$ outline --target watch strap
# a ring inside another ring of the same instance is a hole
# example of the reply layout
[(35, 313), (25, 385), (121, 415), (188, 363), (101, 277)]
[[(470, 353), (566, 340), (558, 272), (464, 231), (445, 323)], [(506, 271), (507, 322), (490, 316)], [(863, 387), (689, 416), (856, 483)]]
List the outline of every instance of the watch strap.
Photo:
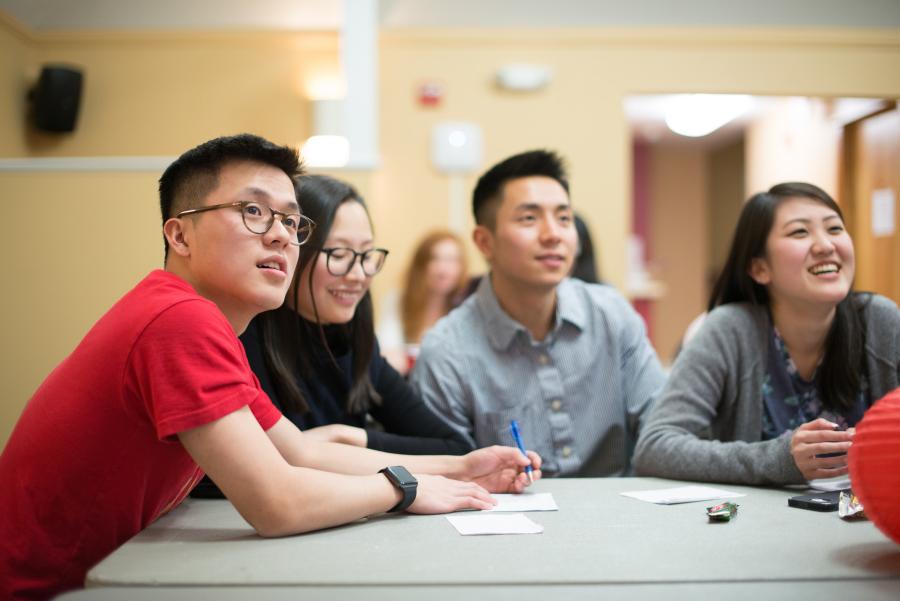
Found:
[(403, 495), (401, 500), (394, 506), (388, 510), (388, 513), (405, 511), (414, 501), (416, 497), (417, 487), (417, 482), (405, 468), (401, 468), (405, 474), (410, 478), (403, 483), (398, 475), (394, 470), (394, 467), (387, 467), (378, 471), (385, 475), (389, 482), (399, 489)]

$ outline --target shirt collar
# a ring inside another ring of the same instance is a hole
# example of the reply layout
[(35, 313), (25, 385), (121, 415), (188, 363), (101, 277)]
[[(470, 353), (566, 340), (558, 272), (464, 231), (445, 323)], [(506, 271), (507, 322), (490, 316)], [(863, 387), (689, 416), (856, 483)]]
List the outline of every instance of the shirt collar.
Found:
[[(484, 318), (486, 334), (494, 350), (506, 350), (520, 331), (530, 339), (530, 334), (524, 326), (509, 316), (501, 307), (492, 287), (490, 274), (482, 277), (475, 294), (477, 303)], [(566, 277), (556, 288), (557, 300), (555, 323), (550, 334), (551, 338), (558, 331), (564, 322), (572, 325), (580, 331), (584, 330), (586, 319), (586, 308), (581, 296), (577, 293), (575, 285)]]

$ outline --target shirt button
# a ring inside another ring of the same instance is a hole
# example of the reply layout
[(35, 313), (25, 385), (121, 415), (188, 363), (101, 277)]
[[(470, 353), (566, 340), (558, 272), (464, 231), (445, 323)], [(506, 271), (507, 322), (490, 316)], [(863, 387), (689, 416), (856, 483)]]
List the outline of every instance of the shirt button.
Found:
[(556, 399), (551, 402), (551, 409), (554, 411), (558, 411), (562, 408), (562, 403), (560, 399)]
[(546, 365), (549, 361), (549, 357), (545, 354), (541, 354), (538, 358), (538, 362), (542, 365)]
[(572, 453), (572, 451), (570, 447), (566, 446), (562, 450), (563, 457), (569, 457)]

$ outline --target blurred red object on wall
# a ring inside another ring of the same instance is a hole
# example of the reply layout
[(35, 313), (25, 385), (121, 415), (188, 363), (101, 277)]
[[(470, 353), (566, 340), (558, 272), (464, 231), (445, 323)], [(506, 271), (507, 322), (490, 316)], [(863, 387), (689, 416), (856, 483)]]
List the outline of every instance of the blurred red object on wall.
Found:
[(853, 491), (862, 503), (866, 515), (880, 530), (896, 543), (900, 544), (900, 461), (900, 387), (886, 395), (869, 409), (857, 427), (849, 453), (849, 472)]
[(444, 92), (443, 86), (439, 82), (429, 81), (419, 85), (417, 92), (417, 98), (420, 105), (428, 107), (435, 107), (440, 105)]

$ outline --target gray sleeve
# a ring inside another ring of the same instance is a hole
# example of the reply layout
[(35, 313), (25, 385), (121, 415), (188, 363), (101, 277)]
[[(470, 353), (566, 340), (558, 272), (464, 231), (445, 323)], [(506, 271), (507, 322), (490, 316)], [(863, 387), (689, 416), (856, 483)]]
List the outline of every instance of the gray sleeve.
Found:
[(474, 427), (471, 412), (471, 401), (466, 394), (462, 373), (463, 367), (458, 359), (455, 360), (444, 344), (439, 343), (431, 334), (426, 334), (420, 352), (410, 376), (410, 382), (430, 409), (447, 424), (464, 436), (472, 448), (477, 448), (474, 436)]
[(879, 295), (874, 295), (868, 304), (866, 314), (867, 339), (866, 346), (870, 383), (874, 395), (873, 402), (897, 387), (900, 380), (900, 311), (894, 301)]
[(783, 484), (804, 482), (790, 454), (790, 434), (768, 441), (758, 441), (762, 407), (758, 397), (765, 354), (758, 348), (753, 352), (754, 342), (759, 336), (752, 319), (737, 320), (745, 327), (734, 326), (733, 319), (742, 315), (720, 309), (708, 316), (700, 331), (679, 356), (660, 398), (650, 411), (636, 447), (635, 466), (640, 475), (699, 481), (708, 481), (750, 484)]

